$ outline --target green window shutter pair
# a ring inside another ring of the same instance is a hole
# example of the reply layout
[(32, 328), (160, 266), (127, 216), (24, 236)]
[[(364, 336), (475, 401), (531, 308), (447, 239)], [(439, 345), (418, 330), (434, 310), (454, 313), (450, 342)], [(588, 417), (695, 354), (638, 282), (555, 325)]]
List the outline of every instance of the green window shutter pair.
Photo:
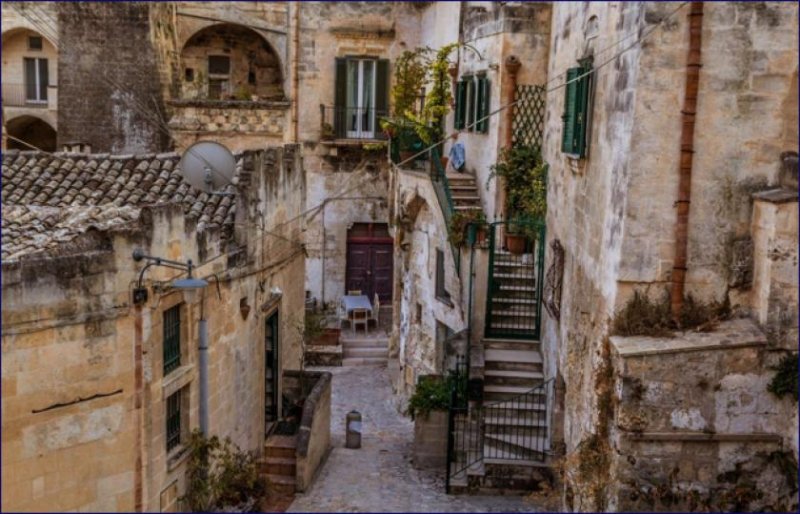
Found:
[(380, 119), (389, 116), (389, 105), (388, 101), (389, 93), (389, 61), (385, 59), (378, 59), (376, 66), (376, 82), (375, 91), (376, 97), (375, 101), (376, 117), (376, 124)]
[(341, 138), (345, 137), (346, 131), (346, 116), (345, 112), (347, 100), (347, 58), (335, 58), (335, 88), (334, 101), (333, 124), (334, 133), (337, 138)]
[(565, 102), (564, 106), (562, 140), (562, 151), (580, 158), (586, 157), (587, 137), (589, 106), (589, 95), (591, 87), (591, 75), (587, 75), (592, 69), (591, 59), (583, 62), (581, 66), (568, 69), (566, 76), (567, 84), (565, 90)]

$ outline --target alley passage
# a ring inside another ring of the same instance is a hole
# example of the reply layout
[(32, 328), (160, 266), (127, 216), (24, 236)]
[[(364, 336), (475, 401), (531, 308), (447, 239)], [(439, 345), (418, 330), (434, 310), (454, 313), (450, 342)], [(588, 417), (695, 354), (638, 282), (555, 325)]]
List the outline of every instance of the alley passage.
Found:
[[(298, 494), (287, 512), (534, 512), (533, 505), (520, 497), (486, 496), (449, 496), (444, 493), (444, 472), (418, 471), (411, 464), (411, 447), (413, 440), (413, 422), (396, 411), (386, 367), (373, 366), (319, 368), (333, 373), (332, 391), (331, 434), (333, 450), (311, 489), (305, 494)], [(358, 449), (345, 449), (345, 414), (353, 409), (361, 411), (363, 423), (362, 447)]]

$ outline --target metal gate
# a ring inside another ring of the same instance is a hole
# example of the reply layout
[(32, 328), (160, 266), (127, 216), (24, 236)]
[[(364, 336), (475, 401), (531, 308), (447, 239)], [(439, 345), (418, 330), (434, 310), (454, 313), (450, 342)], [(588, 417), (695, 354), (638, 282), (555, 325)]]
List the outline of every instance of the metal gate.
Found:
[(540, 334), (541, 306), (544, 260), (545, 224), (541, 221), (504, 221), (491, 224), (489, 230), (489, 262), (486, 313), (485, 337), (490, 338), (538, 339)]

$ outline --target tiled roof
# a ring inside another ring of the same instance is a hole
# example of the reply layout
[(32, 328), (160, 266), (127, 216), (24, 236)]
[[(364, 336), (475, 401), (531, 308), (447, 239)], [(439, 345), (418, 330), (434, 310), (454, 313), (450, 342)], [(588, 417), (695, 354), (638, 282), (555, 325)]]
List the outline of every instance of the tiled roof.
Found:
[(13, 261), (23, 256), (50, 253), (67, 243), (73, 242), (79, 236), (91, 230), (103, 231), (137, 222), (141, 210), (134, 207), (118, 207), (111, 205), (88, 207), (66, 207), (62, 208), (33, 206), (3, 206), (2, 208), (2, 261)]
[[(6, 245), (20, 249), (12, 254), (19, 255), (41, 227), (47, 227), (45, 220), (33, 221), (37, 215), (46, 212), (33, 209), (25, 219), (31, 224), (28, 229), (16, 220), (14, 233), (6, 229), (6, 207), (21, 206), (30, 207), (71, 208), (100, 207), (84, 220), (90, 225), (92, 219), (119, 219), (113, 213), (124, 207), (139, 207), (168, 203), (181, 203), (188, 219), (196, 221), (198, 232), (222, 227), (222, 238), (228, 238), (232, 232), (235, 209), (235, 196), (210, 195), (198, 191), (183, 180), (178, 168), (180, 156), (174, 153), (162, 154), (112, 156), (107, 154), (82, 155), (61, 153), (53, 154), (31, 151), (8, 151), (3, 154), (2, 169), (3, 239), (3, 260), (7, 259)], [(238, 180), (242, 159), (238, 155), (234, 185)], [(105, 208), (113, 209), (107, 214), (98, 213)], [(233, 193), (233, 186), (228, 185), (225, 190)]]

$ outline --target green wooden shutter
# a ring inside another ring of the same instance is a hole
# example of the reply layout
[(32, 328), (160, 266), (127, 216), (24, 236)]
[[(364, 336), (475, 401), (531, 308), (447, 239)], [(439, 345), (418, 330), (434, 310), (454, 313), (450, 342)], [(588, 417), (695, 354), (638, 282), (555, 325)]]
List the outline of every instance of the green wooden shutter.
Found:
[(376, 109), (375, 118), (377, 123), (383, 118), (389, 115), (388, 109), (389, 79), (389, 61), (385, 59), (379, 59), (377, 63), (376, 92), (375, 109)]
[(461, 80), (457, 83), (454, 127), (457, 129), (463, 129), (465, 125), (466, 93), (466, 80)]
[(568, 69), (566, 75), (567, 84), (565, 90), (564, 113), (562, 117), (563, 122), (562, 141), (562, 152), (574, 154), (576, 108), (577, 99), (578, 81), (576, 79), (580, 74), (581, 68), (577, 67)]
[[(486, 118), (490, 111), (490, 98), (491, 84), (488, 78), (484, 76), (478, 79), (479, 90), (478, 119)], [(489, 119), (487, 118), (477, 124), (476, 131), (483, 133), (487, 133), (489, 128)]]
[(333, 125), (334, 131), (337, 138), (344, 138), (346, 134), (346, 117), (345, 113), (347, 92), (346, 89), (347, 58), (335, 58), (335, 87)]
[(471, 126), (474, 121), (474, 116), (475, 112), (474, 108), (475, 104), (475, 86), (473, 77), (465, 77), (466, 89), (466, 95), (465, 108), (466, 112), (465, 121), (465, 127), (469, 132), (475, 129)]
[(588, 74), (592, 68), (592, 63), (591, 58), (581, 61), (580, 75), (584, 75), (578, 82), (575, 129), (575, 142), (574, 153), (581, 158), (585, 157), (587, 145), (588, 131), (588, 117), (590, 105), (590, 97), (591, 81), (592, 75)]

